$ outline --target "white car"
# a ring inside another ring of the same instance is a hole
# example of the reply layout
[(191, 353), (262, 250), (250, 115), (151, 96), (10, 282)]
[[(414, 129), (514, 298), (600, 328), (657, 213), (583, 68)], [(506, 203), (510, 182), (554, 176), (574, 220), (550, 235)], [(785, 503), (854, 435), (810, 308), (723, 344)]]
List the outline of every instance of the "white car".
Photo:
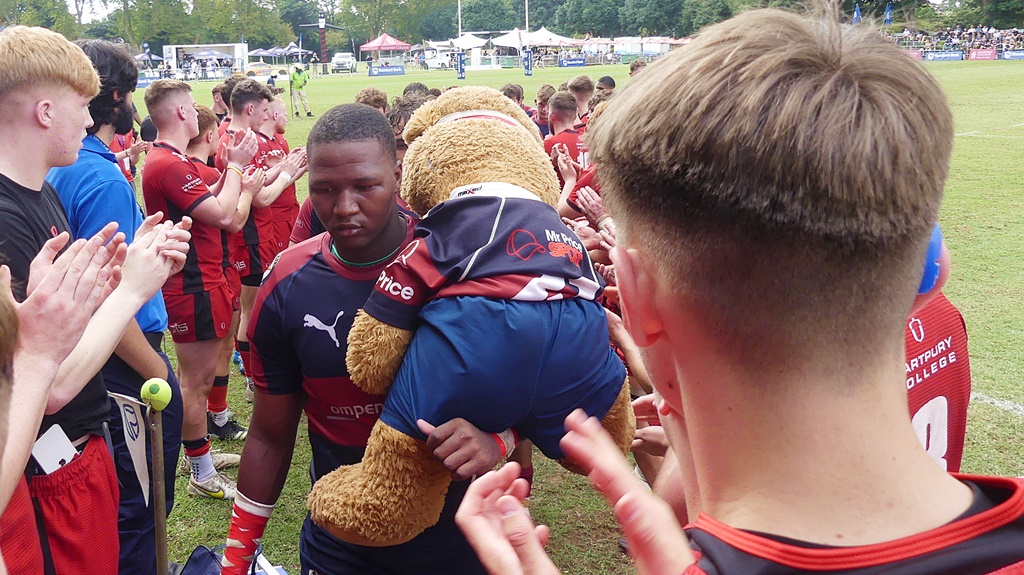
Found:
[(346, 71), (351, 73), (356, 71), (357, 61), (352, 52), (338, 52), (333, 55), (331, 62), (331, 70), (334, 72)]

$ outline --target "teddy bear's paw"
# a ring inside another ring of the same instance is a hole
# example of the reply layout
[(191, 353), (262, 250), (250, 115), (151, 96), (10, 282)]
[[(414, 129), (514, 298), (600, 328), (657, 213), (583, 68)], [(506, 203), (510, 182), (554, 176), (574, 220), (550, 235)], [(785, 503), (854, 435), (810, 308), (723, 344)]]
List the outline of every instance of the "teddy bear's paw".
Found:
[(320, 478), (314, 486), (307, 501), (313, 521), (338, 538), (349, 543), (367, 546), (391, 546), (409, 541), (437, 522), (440, 517), (450, 480), (447, 470), (422, 447), (422, 443), (378, 421), (373, 430), (363, 462), (350, 466), (343, 466)]

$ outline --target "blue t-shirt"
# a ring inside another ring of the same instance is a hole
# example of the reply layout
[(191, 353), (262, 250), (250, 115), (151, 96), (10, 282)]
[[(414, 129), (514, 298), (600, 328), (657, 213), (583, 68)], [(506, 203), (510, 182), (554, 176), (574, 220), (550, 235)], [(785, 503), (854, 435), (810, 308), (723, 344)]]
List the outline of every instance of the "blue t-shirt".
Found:
[[(70, 166), (51, 169), (46, 179), (56, 190), (64, 206), (73, 236), (79, 238), (89, 238), (113, 220), (118, 223), (118, 231), (123, 232), (129, 244), (134, 240), (136, 231), (142, 224), (143, 216), (132, 189), (118, 166), (115, 156), (96, 135), (86, 135), (76, 162)], [(154, 297), (143, 305), (135, 317), (143, 333), (164, 332), (167, 328), (167, 314), (162, 295), (158, 292)]]

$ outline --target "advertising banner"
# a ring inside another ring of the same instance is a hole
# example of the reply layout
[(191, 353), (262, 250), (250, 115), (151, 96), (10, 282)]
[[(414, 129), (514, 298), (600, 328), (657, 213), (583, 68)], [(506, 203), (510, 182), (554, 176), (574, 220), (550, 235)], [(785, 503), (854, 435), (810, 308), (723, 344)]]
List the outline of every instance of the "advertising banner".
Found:
[(574, 57), (572, 58), (563, 58), (559, 60), (559, 67), (581, 67), (586, 66), (585, 58), (581, 57)]
[(995, 60), (998, 52), (994, 49), (973, 49), (969, 51), (968, 60)]
[(371, 66), (368, 73), (370, 77), (385, 76), (398, 76), (406, 74), (405, 67), (401, 65), (389, 65), (387, 66)]
[(532, 75), (533, 70), (532, 55), (532, 50), (528, 49), (523, 51), (523, 57), (524, 75), (528, 77)]
[(1009, 50), (1002, 52), (1002, 59), (1007, 60), (1024, 60), (1024, 50)]
[(963, 51), (936, 51), (932, 52), (927, 52), (925, 55), (925, 61), (940, 61), (963, 60), (964, 55)]
[(922, 60), (923, 54), (923, 50), (905, 50), (904, 53), (908, 55), (911, 59), (916, 60)]

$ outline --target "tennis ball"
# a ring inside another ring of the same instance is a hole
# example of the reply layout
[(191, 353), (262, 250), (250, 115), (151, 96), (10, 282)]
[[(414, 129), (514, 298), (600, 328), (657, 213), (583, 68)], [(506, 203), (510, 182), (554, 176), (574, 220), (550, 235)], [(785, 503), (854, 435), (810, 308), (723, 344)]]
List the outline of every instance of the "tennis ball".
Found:
[(161, 378), (151, 378), (144, 383), (141, 390), (141, 397), (143, 401), (150, 404), (155, 410), (160, 411), (167, 407), (172, 397), (172, 391), (167, 381)]

